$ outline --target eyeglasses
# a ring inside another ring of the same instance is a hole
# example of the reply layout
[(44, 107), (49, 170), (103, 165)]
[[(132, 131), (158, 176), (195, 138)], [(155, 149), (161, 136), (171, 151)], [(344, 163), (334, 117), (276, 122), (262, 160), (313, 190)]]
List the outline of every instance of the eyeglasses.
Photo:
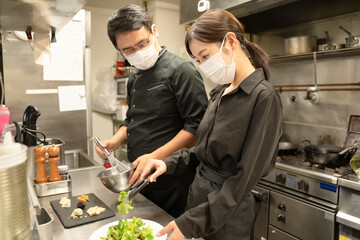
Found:
[(124, 54), (122, 55), (128, 56), (133, 54), (139, 50), (140, 50), (150, 45), (150, 40), (151, 32), (149, 32), (149, 36), (147, 40), (143, 40), (137, 44), (136, 45), (135, 47), (126, 48), (125, 50), (122, 50), (120, 51)]

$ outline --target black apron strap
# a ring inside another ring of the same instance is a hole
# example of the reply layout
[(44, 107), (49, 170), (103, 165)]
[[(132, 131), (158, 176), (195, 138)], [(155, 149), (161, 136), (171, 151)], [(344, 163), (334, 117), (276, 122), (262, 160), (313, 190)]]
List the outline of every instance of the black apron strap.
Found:
[(200, 161), (199, 168), (199, 173), (204, 177), (210, 181), (211, 181), (219, 185), (222, 185), (227, 178), (233, 175), (232, 173), (227, 172), (218, 170), (216, 171), (201, 162)]

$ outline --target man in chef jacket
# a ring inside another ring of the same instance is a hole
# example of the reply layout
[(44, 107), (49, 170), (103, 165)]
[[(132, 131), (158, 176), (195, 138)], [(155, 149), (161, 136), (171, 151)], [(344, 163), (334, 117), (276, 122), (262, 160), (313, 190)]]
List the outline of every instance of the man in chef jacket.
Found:
[[(128, 158), (137, 169), (130, 180), (129, 184), (136, 181), (149, 159), (163, 159), (182, 148), (191, 148), (195, 142), (195, 134), (207, 106), (207, 98), (201, 76), (190, 61), (185, 60), (167, 51), (166, 47), (158, 45), (159, 33), (150, 16), (139, 5), (129, 5), (115, 12), (108, 20), (108, 35), (115, 48), (122, 53), (130, 64), (135, 67), (128, 78), (127, 93), (128, 110), (124, 121), (117, 132), (111, 139), (101, 142), (110, 152), (127, 142)], [(156, 183), (152, 183), (142, 190), (142, 194), (162, 208), (174, 217), (179, 216), (185, 208), (189, 187), (194, 178), (196, 165), (189, 165), (183, 175), (164, 175), (158, 178)], [(96, 146), (96, 151), (100, 157), (105, 158), (102, 151)]]

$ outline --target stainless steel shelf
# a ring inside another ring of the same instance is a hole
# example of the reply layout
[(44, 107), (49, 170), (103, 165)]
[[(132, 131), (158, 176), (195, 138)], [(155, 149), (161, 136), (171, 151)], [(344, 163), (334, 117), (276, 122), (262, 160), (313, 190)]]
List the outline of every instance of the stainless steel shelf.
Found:
[[(336, 50), (326, 51), (317, 51), (316, 54), (317, 59), (326, 58), (339, 57), (360, 55), (360, 47), (352, 48), (345, 48)], [(270, 64), (273, 63), (277, 63), (294, 61), (305, 60), (309, 60), (313, 59), (313, 52), (308, 53), (289, 55), (270, 56)]]

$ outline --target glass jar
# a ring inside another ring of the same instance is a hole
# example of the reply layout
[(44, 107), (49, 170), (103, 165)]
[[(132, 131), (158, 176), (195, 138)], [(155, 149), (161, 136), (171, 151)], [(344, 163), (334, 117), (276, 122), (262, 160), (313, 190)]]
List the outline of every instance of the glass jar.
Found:
[(67, 180), (69, 179), (68, 170), (68, 165), (59, 165), (58, 167), (60, 175), (61, 176), (63, 180)]

